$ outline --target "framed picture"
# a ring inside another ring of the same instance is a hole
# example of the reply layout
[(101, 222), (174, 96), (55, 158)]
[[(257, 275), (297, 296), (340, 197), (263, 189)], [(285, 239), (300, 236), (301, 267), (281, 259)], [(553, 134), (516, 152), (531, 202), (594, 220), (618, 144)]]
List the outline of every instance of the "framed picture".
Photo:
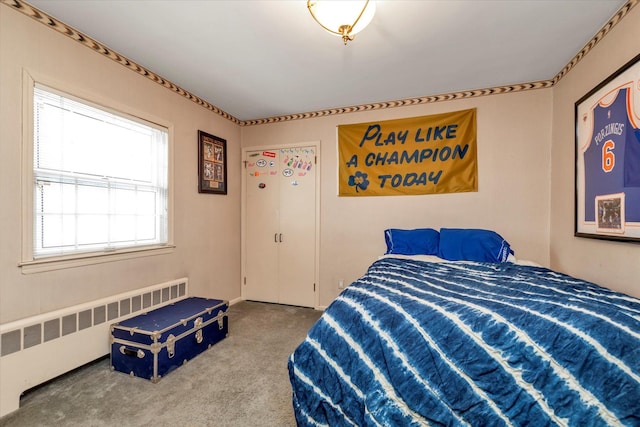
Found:
[(575, 236), (582, 237), (633, 242), (640, 243), (640, 56), (639, 54), (575, 103), (575, 191)]
[(198, 193), (227, 194), (227, 177), (226, 140), (220, 138), (199, 130), (198, 133), (198, 174), (199, 178), (198, 189)]

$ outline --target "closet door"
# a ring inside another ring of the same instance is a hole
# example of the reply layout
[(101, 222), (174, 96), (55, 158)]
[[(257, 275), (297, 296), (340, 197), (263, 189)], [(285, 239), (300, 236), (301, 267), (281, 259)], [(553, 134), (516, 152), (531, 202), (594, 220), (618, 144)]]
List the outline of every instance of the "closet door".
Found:
[(315, 239), (316, 227), (316, 182), (315, 147), (298, 147), (279, 150), (280, 162), (280, 229), (282, 233), (282, 241), (279, 245), (279, 303), (286, 304), (313, 307), (315, 292), (315, 253), (316, 243)]
[(304, 147), (282, 147), (246, 152), (245, 207), (245, 223), (243, 235), (244, 259), (243, 298), (252, 300), (310, 307), (315, 307), (317, 222), (316, 189), (317, 183), (316, 146)]
[(279, 303), (278, 262), (280, 191), (278, 167), (278, 152), (274, 150), (247, 151), (246, 164), (246, 182), (245, 195), (246, 199), (245, 262), (244, 295), (245, 299)]

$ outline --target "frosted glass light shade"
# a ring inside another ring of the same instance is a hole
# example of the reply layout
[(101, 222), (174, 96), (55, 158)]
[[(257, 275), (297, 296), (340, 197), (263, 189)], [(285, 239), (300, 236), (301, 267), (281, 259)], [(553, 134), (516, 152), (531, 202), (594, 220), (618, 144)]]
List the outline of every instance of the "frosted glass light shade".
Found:
[(371, 21), (375, 13), (375, 2), (363, 0), (308, 0), (307, 6), (312, 16), (324, 29), (332, 34), (342, 37), (345, 43), (349, 40), (353, 40), (353, 36), (364, 29)]

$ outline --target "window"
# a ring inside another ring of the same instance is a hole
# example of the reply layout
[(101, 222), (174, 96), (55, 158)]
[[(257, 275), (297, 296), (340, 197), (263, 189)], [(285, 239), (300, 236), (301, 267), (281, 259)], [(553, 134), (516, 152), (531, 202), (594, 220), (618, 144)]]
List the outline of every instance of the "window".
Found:
[(36, 83), (33, 92), (33, 239), (32, 256), (34, 260), (75, 254), (106, 253), (165, 245), (169, 242), (168, 201), (168, 129), (150, 122), (107, 110)]

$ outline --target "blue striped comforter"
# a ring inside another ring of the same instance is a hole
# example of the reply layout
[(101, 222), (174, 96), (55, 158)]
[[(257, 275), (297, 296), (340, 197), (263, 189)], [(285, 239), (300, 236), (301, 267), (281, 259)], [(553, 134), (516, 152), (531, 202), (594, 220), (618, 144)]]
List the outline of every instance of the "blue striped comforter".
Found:
[(583, 426), (625, 425), (640, 426), (640, 300), (547, 269), (510, 264), (468, 263), (436, 263), (386, 258), (375, 262), (363, 277), (354, 282), (330, 305), (289, 359), (289, 373), (293, 391), (293, 404), (298, 425), (360, 426), (457, 425), (483, 426), (560, 425)]

